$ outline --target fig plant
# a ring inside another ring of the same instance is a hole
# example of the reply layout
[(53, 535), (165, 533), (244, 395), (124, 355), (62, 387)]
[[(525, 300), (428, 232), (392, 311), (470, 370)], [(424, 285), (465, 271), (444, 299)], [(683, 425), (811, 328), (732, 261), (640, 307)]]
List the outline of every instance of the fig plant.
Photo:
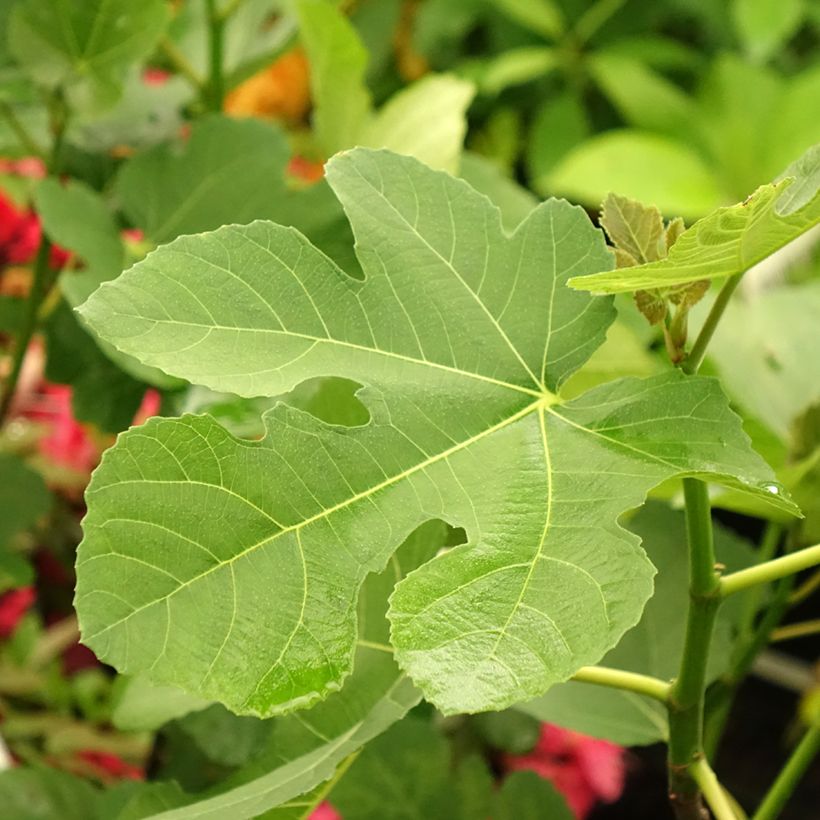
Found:
[[(153, 420), (120, 436), (93, 477), (78, 562), (77, 608), (85, 642), (115, 668), (222, 703), (237, 713), (267, 717), (311, 706), (331, 695), (344, 699), (358, 646), (393, 655), (397, 676), (445, 714), (503, 709), (538, 696), (567, 678), (629, 690), (664, 703), (668, 709), (671, 795), (681, 817), (701, 817), (701, 793), (719, 817), (735, 816), (702, 751), (704, 704), (710, 638), (722, 599), (820, 563), (820, 545), (804, 549), (722, 576), (714, 554), (708, 483), (737, 489), (796, 516), (799, 511), (752, 448), (717, 381), (696, 374), (728, 295), (744, 271), (820, 220), (815, 151), (782, 181), (759, 189), (745, 204), (720, 210), (679, 236), (664, 259), (611, 272), (613, 256), (583, 211), (557, 199), (540, 204), (511, 235), (503, 231), (499, 211), (466, 183), (390, 152), (355, 148), (329, 161), (326, 174), (350, 221), (364, 278), (352, 278), (294, 229), (259, 221), (174, 240), (95, 292), (79, 311), (95, 333), (127, 355), (179, 378), (244, 397), (279, 396), (310, 379), (333, 376), (355, 381), (368, 422), (350, 428), (328, 424), (281, 401), (265, 414), (265, 438), (240, 441), (207, 415)], [(636, 623), (651, 592), (654, 568), (634, 537), (617, 524), (618, 515), (641, 504), (653, 485), (683, 476), (689, 548), (689, 611), (679, 672), (672, 681), (594, 664)], [(697, 339), (678, 367), (646, 379), (619, 379), (564, 402), (559, 388), (600, 345), (615, 314), (611, 298), (585, 291), (654, 291), (659, 301), (676, 297), (682, 285), (712, 278), (727, 278)], [(402, 541), (430, 518), (464, 529), (465, 541), (423, 562), (397, 582), (389, 597), (390, 637), (376, 644), (357, 632), (359, 592), (369, 574), (383, 570)], [(656, 226), (627, 213), (623, 226), (649, 244)]]
[[(307, 818), (328, 796), (346, 817), (368, 817), (368, 773), (383, 765), (426, 780), (418, 816), (569, 818), (564, 800), (541, 780), (513, 774), (495, 791), (485, 767), (467, 757), (452, 765), (431, 729), (406, 715), (431, 714), (451, 728), (465, 715), (543, 720), (627, 745), (667, 742), (669, 798), (680, 820), (747, 818), (711, 767), (735, 692), (785, 612), (798, 573), (820, 566), (815, 530), (800, 524), (817, 462), (811, 445), (774, 471), (752, 443), (742, 371), (758, 364), (722, 350), (706, 376), (699, 372), (731, 311), (731, 300), (744, 274), (820, 224), (820, 146), (815, 146), (741, 203), (717, 209), (691, 225), (624, 196), (608, 195), (598, 220), (565, 199), (537, 200), (462, 147), (475, 86), (461, 75), (433, 74), (375, 99), (367, 84), (367, 49), (347, 17), (326, 0), (299, 0), (275, 9), (261, 0), (131, 4), (118, 0), (25, 0), (8, 11), (9, 48), (0, 57), (19, 82), (0, 96), (0, 110), (17, 145), (44, 161), (45, 176), (30, 196), (43, 225), (26, 299), (14, 299), (13, 344), (0, 404), (4, 435), (14, 415), (33, 338), (44, 329), (51, 377), (73, 385), (75, 415), (116, 436), (87, 485), (74, 600), (82, 642), (121, 675), (111, 722), (122, 730), (153, 730), (174, 720), (183, 759), (192, 745), (222, 769), (203, 789), (185, 789), (182, 776), (101, 795), (49, 780), (58, 814), (69, 797), (105, 818)], [(313, 131), (289, 136), (271, 123), (226, 118), (231, 90), (290, 45), (296, 28), (309, 70)], [(807, 701), (803, 737), (752, 817), (776, 818), (820, 747), (820, 712)], [(34, 527), (50, 496), (21, 460), (3, 452), (10, 534)], [(128, 95), (129, 71), (156, 53), (175, 74), (155, 110)], [(630, 370), (613, 344), (645, 319), (661, 333), (665, 360)], [(475, 10), (554, 35), (552, 3), (505, 2)], [(756, 551), (713, 520), (712, 507), (739, 511), (768, 521)], [(28, 794), (41, 788), (36, 768), (0, 775), (0, 792), (23, 812)], [(291, 178), (293, 144), (325, 163), (315, 184)], [(127, 429), (149, 384), (164, 393), (163, 413)], [(581, 15), (591, 38), (616, 6), (601, 4), (600, 18)], [(760, 404), (754, 408), (773, 430), (792, 421)], [(623, 62), (597, 55), (596, 76)], [(57, 244), (68, 250), (62, 273), (51, 262)], [(535, 48), (536, 74), (543, 74), (544, 49)], [(126, 243), (119, 233), (125, 224), (140, 231)], [(816, 287), (797, 296), (815, 305)]]

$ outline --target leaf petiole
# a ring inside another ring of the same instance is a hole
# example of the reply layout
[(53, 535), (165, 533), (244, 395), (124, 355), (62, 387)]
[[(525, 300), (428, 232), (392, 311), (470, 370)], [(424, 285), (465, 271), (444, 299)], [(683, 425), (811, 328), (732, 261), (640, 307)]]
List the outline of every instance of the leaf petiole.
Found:
[(701, 756), (691, 767), (691, 774), (701, 790), (716, 820), (738, 820), (738, 815), (725, 791), (705, 758)]
[(743, 591), (757, 585), (777, 580), (807, 569), (820, 565), (820, 544), (812, 546), (728, 575), (720, 579), (720, 595), (725, 598), (732, 594)]
[(654, 677), (601, 666), (586, 666), (581, 668), (571, 677), (574, 681), (631, 691), (655, 699), (665, 704), (668, 700), (671, 684)]
[(709, 344), (720, 320), (729, 302), (743, 275), (742, 273), (731, 277), (724, 283), (689, 353), (681, 366), (683, 371), (688, 374), (696, 373), (702, 362)]
[(797, 784), (815, 757), (820, 751), (820, 725), (815, 725), (808, 730), (777, 777), (757, 811), (753, 816), (753, 820), (773, 820), (778, 816), (792, 794)]

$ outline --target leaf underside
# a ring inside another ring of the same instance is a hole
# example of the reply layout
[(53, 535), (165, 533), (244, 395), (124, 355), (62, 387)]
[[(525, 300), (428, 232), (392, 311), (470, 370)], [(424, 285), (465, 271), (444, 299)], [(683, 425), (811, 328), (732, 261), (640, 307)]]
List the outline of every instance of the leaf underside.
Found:
[(193, 382), (246, 396), (277, 396), (309, 378), (333, 375), (357, 381), (371, 420), (360, 427), (333, 427), (280, 402), (265, 416), (266, 438), (252, 442), (236, 439), (209, 417), (154, 420), (121, 436), (93, 477), (78, 564), (77, 606), (85, 642), (113, 666), (223, 702), (236, 712), (269, 715), (309, 705), (338, 688), (351, 668), (356, 635), (356, 597), (367, 574), (382, 569), (403, 539), (423, 521), (438, 518), (465, 529), (468, 542), (430, 560), (395, 586), (389, 615), (396, 659), (433, 703), (446, 712), (498, 709), (540, 693), (602, 656), (639, 617), (655, 572), (635, 537), (616, 525), (620, 512), (640, 504), (651, 487), (672, 475), (699, 475), (756, 494), (787, 511), (795, 508), (770, 482), (771, 472), (752, 450), (716, 381), (673, 374), (612, 382), (566, 404), (555, 398), (560, 386), (599, 346), (615, 314), (610, 301), (567, 289), (568, 278), (610, 268), (611, 255), (581, 209), (553, 199), (538, 206), (511, 236), (502, 229), (498, 210), (463, 182), (386, 151), (354, 150), (333, 158), (326, 173), (352, 225), (365, 281), (351, 279), (295, 231), (263, 222), (177, 239), (92, 295), (81, 312), (97, 333), (130, 355)]

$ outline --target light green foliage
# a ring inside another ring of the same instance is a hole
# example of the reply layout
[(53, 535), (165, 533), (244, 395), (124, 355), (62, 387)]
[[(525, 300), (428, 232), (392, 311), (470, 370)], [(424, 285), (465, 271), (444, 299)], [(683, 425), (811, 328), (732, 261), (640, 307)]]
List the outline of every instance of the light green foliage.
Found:
[[(652, 59), (645, 51), (621, 48), (618, 42), (591, 56), (588, 64), (593, 78), (630, 127), (594, 135), (561, 157), (549, 173), (536, 180), (540, 191), (569, 196), (594, 207), (611, 191), (657, 206), (665, 213), (695, 219), (721, 205), (735, 201), (776, 176), (792, 159), (820, 140), (820, 127), (815, 113), (820, 92), (820, 68), (814, 65), (788, 78), (729, 53), (717, 57), (704, 74), (691, 96), (651, 69)], [(537, 157), (539, 149), (534, 145), (531, 149)]]
[(125, 0), (18, 0), (9, 20), (8, 35), (11, 53), (36, 82), (49, 87), (61, 87), (74, 91), (86, 84), (93, 97), (108, 104), (115, 101), (127, 69), (132, 63), (147, 56), (157, 42), (168, 21), (168, 6), (161, 0), (142, 0), (138, 4)]
[(732, 8), (735, 25), (748, 55), (757, 60), (765, 60), (771, 57), (788, 37), (794, 34), (802, 20), (805, 12), (804, 0), (733, 0)]
[(326, 0), (298, 0), (300, 34), (311, 64), (310, 80), (314, 105), (313, 119), (317, 144), (325, 157), (357, 145), (386, 149), (414, 156), (430, 166), (456, 172), (466, 129), (466, 112), (475, 91), (472, 84), (452, 76), (440, 75), (429, 76), (399, 91), (377, 113), (373, 109), (371, 95), (365, 83), (368, 55), (353, 25), (339, 9)]
[(371, 115), (372, 101), (365, 83), (368, 55), (352, 24), (334, 5), (324, 0), (300, 0), (295, 4), (298, 11), (300, 37), (310, 61), (310, 81), (315, 110), (313, 121), (317, 141), (327, 156), (354, 145)]
[(597, 135), (582, 143), (567, 154), (546, 178), (545, 184), (551, 192), (587, 203), (596, 204), (610, 191), (656, 206), (662, 211), (690, 218), (699, 216), (719, 205), (722, 197), (709, 168), (690, 146), (664, 136), (639, 131), (621, 130)]
[(629, 125), (676, 137), (691, 132), (693, 119), (696, 115), (694, 101), (676, 85), (651, 69), (644, 61), (615, 52), (599, 51), (590, 58), (589, 69), (593, 78), (617, 108)]
[(208, 708), (209, 702), (188, 694), (174, 687), (153, 685), (145, 676), (140, 675), (132, 678), (121, 678), (119, 691), (112, 717), (113, 725), (124, 731), (133, 731), (156, 730), (169, 721), (186, 715), (193, 711)]
[(548, 193), (550, 188), (549, 175), (554, 166), (576, 145), (584, 141), (589, 135), (590, 127), (585, 109), (578, 95), (571, 91), (565, 91), (547, 99), (536, 111), (530, 131), (526, 152), (527, 169), (533, 188), (543, 193)]
[(362, 131), (354, 144), (376, 148), (387, 148), (395, 152), (415, 157), (431, 167), (456, 172), (467, 126), (465, 114), (476, 91), (471, 83), (448, 75), (433, 75), (424, 78), (397, 93), (383, 106)]
[(727, 392), (746, 412), (763, 422), (784, 440), (788, 440), (790, 427), (796, 418), (811, 405), (820, 401), (820, 358), (806, 354), (820, 346), (820, 282), (810, 282), (803, 285), (777, 288), (752, 296), (745, 300), (735, 300), (727, 309), (710, 347), (709, 358), (716, 367)]
[(367, 385), (358, 395), (372, 416), (367, 426), (335, 428), (280, 404), (266, 416), (267, 436), (260, 442), (237, 441), (207, 416), (154, 421), (121, 437), (94, 476), (78, 565), (77, 605), (85, 641), (113, 665), (223, 702), (236, 712), (268, 715), (315, 702), (337, 688), (351, 668), (356, 594), (366, 574), (382, 568), (400, 541), (423, 520), (438, 516), (466, 529), (469, 542), (431, 561), (398, 584), (391, 600), (392, 641), (400, 664), (445, 712), (499, 708), (538, 694), (599, 657), (639, 618), (654, 573), (635, 539), (613, 523), (622, 510), (638, 505), (651, 487), (673, 474), (700, 475), (753, 492), (788, 511), (791, 502), (767, 490), (771, 472), (751, 450), (716, 383), (671, 373), (649, 379), (615, 381), (563, 406), (552, 395), (600, 344), (613, 315), (610, 302), (566, 289), (570, 275), (607, 268), (612, 258), (582, 210), (556, 200), (541, 204), (511, 237), (502, 232), (499, 211), (459, 180), (388, 152), (359, 149), (333, 159), (327, 173), (353, 227), (366, 281), (351, 280), (295, 231), (264, 222), (176, 240), (96, 292), (81, 311), (102, 336), (145, 361), (207, 386), (244, 395), (277, 395), (314, 376), (333, 374)]
[[(642, 673), (667, 681), (675, 676), (683, 648), (688, 593), (681, 581), (687, 574), (686, 537), (684, 515), (655, 502), (641, 511), (629, 524), (629, 529), (639, 535), (646, 546), (650, 558), (658, 569), (653, 596), (647, 604), (641, 620), (601, 662), (605, 666)], [(624, 745), (644, 745), (667, 739), (668, 731), (665, 705), (625, 690), (615, 690), (580, 682), (569, 682), (554, 688), (542, 697), (520, 707), (523, 711), (540, 719)], [(743, 603), (735, 599), (724, 605), (713, 639), (708, 672), (710, 681), (726, 670), (734, 637), (733, 630)], [(748, 544), (721, 527), (715, 529), (717, 558), (731, 572), (753, 564), (754, 556)]]
[[(708, 279), (721, 278), (741, 274), (779, 249), (820, 223), (820, 187), (809, 194), (809, 186), (818, 182), (817, 165), (820, 161), (820, 154), (813, 148), (808, 156), (811, 160), (793, 164), (789, 170), (802, 175), (762, 186), (744, 202), (725, 208), (721, 208), (698, 222), (678, 238), (665, 259), (632, 268), (575, 278), (570, 283), (570, 287), (602, 293), (628, 292), (642, 289), (663, 288)], [(789, 187), (798, 186), (798, 195), (789, 195)]]

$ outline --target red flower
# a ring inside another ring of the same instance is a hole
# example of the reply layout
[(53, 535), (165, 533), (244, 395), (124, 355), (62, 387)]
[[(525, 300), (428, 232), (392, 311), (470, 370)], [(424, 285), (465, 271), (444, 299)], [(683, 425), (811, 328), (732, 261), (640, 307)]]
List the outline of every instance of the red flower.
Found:
[(146, 67), (142, 74), (142, 80), (145, 85), (154, 86), (160, 86), (165, 84), (170, 79), (171, 75), (169, 72), (159, 68), (153, 67)]
[(31, 261), (36, 253), (40, 238), (40, 230), (39, 221), (35, 214), (18, 210), (15, 205), (0, 192), (0, 266), (25, 264)]
[(141, 768), (128, 763), (118, 756), (110, 753), (93, 750), (81, 750), (76, 753), (77, 758), (90, 765), (102, 780), (122, 779), (135, 780), (144, 780), (145, 774)]
[(34, 588), (30, 586), (9, 590), (0, 597), (0, 637), (7, 638), (14, 632), (20, 620), (35, 600), (36, 596)]
[(584, 818), (597, 802), (612, 802), (618, 798), (623, 790), (625, 773), (624, 758), (624, 749), (607, 741), (592, 738), (549, 724), (543, 724), (540, 737), (534, 749), (526, 755), (506, 755), (503, 761), (507, 770), (532, 770), (542, 777), (551, 781), (564, 796), (577, 818)]
[[(23, 265), (31, 263), (36, 255), (41, 237), (41, 228), (38, 216), (31, 210), (19, 210), (14, 203), (0, 192), (0, 267), (10, 265)], [(71, 254), (57, 246), (52, 246), (49, 262), (52, 269), (59, 270), (67, 264)]]
[(335, 810), (331, 804), (324, 800), (312, 813), (307, 820), (342, 820), (342, 816)]

